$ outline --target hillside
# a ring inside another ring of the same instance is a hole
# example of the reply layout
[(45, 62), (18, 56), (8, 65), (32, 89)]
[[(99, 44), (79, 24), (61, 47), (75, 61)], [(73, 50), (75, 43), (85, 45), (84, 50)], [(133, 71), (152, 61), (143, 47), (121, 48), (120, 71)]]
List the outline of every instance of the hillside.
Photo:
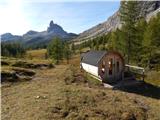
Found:
[(63, 40), (70, 40), (76, 37), (77, 37), (77, 35), (73, 33), (68, 33), (65, 31), (63, 29), (60, 25), (56, 24), (52, 21), (51, 20), (49, 26), (46, 31), (39, 32), (31, 30), (21, 36), (13, 35), (10, 33), (6, 33), (1, 35), (1, 38), (2, 42), (13, 42), (18, 41), (24, 44), (25, 44), (25, 46), (31, 47), (33, 48), (39, 46), (37, 47), (42, 47), (48, 44), (50, 40), (51, 40), (55, 37), (58, 37), (62, 39)]
[[(104, 22), (97, 25), (79, 34), (79, 36), (75, 39), (73, 40), (76, 41), (81, 41), (89, 39), (94, 38), (101, 35), (106, 34), (110, 31), (114, 31), (116, 28), (120, 28), (121, 26), (121, 24), (120, 19), (118, 13), (119, 15), (119, 10), (115, 13)], [(160, 12), (159, 8), (160, 10), (160, 1), (139, 1), (140, 15), (141, 17), (145, 17), (148, 20), (157, 13), (156, 11)]]

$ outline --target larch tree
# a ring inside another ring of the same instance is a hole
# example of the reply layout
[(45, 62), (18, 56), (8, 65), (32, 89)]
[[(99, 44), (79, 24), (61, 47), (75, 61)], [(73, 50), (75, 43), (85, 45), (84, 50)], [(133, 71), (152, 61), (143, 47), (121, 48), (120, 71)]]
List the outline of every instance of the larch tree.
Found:
[(65, 43), (64, 46), (64, 57), (67, 61), (67, 65), (68, 64), (71, 57), (71, 51), (69, 46), (68, 43)]
[(160, 14), (158, 14), (158, 15), (150, 20), (147, 26), (146, 30), (144, 34), (144, 42), (143, 40), (144, 50), (145, 52), (143, 60), (145, 64), (146, 62), (147, 66), (148, 67), (150, 68), (150, 61), (152, 57), (153, 57), (156, 52), (160, 51), (160, 31), (159, 33), (160, 29)]
[(49, 45), (47, 51), (48, 49), (48, 54), (50, 55), (53, 60), (55, 60), (55, 63), (58, 64), (59, 64), (59, 61), (63, 59), (63, 44), (61, 40), (59, 39), (61, 38), (57, 38), (57, 37), (53, 39)]
[(135, 54), (136, 45), (137, 47), (136, 30), (135, 25), (138, 19), (139, 14), (138, 5), (137, 1), (121, 1), (120, 13), (119, 16), (120, 14), (120, 19), (122, 23), (123, 26), (121, 30), (123, 33), (125, 37), (124, 36), (125, 47), (124, 45), (126, 53), (127, 61), (128, 65), (130, 62), (130, 60), (132, 56), (135, 56), (136, 52)]
[(147, 26), (147, 23), (145, 19), (143, 18), (142, 18), (137, 22), (136, 26), (137, 34), (136, 40), (137, 38), (137, 49), (136, 47), (135, 51), (137, 54), (138, 55), (134, 56), (134, 60), (140, 65), (142, 64), (142, 60), (144, 56), (145, 52), (143, 43), (144, 39), (144, 34), (146, 30)]

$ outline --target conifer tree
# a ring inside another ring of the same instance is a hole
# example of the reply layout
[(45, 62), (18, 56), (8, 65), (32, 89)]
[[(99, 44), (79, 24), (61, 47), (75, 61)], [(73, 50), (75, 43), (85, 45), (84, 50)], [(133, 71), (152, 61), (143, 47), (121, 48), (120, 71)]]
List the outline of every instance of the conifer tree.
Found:
[(136, 55), (134, 56), (134, 60), (138, 63), (140, 64), (144, 54), (145, 54), (144, 51), (145, 53), (144, 48), (143, 42), (144, 40), (144, 34), (146, 30), (147, 24), (146, 20), (143, 18), (139, 20), (136, 25), (137, 35), (137, 39), (136, 37), (137, 41), (137, 48), (135, 50)]
[(157, 51), (160, 51), (160, 30), (159, 32), (160, 28), (160, 14), (158, 14), (157, 17), (152, 18), (149, 22), (145, 32), (144, 33), (144, 39), (143, 43), (144, 47), (143, 49), (144, 53), (143, 60), (144, 63), (148, 65), (146, 66), (150, 68), (150, 61), (151, 59)]
[(54, 38), (51, 42), (48, 47), (48, 53), (51, 57), (54, 61), (55, 59), (55, 63), (58, 64), (59, 64), (59, 61), (62, 60), (63, 56), (63, 45), (62, 41), (58, 38), (56, 38), (58, 37)]
[(138, 19), (139, 13), (137, 1), (121, 1), (120, 14), (120, 18), (123, 25), (122, 30), (123, 33), (125, 37), (124, 40), (125, 43), (124, 46), (126, 52), (127, 58), (127, 62), (129, 65), (131, 57), (135, 55), (135, 51), (134, 51), (136, 48), (137, 41), (136, 40), (136, 32), (135, 25)]
[(74, 43), (72, 43), (71, 48), (71, 49), (73, 53), (74, 55), (75, 53), (75, 47)]
[(64, 48), (64, 57), (67, 61), (67, 65), (69, 62), (70, 57), (71, 59), (71, 51), (69, 46), (68, 43), (65, 43)]

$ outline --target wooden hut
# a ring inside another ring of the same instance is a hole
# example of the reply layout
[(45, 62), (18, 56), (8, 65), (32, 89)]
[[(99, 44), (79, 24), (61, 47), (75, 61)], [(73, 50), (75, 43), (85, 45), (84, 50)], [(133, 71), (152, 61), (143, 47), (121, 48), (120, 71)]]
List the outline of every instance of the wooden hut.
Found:
[(81, 54), (81, 60), (80, 67), (87, 72), (91, 74), (104, 82), (110, 83), (114, 83), (123, 79), (124, 70), (125, 64), (124, 65), (124, 60), (120, 53), (113, 51), (91, 51)]

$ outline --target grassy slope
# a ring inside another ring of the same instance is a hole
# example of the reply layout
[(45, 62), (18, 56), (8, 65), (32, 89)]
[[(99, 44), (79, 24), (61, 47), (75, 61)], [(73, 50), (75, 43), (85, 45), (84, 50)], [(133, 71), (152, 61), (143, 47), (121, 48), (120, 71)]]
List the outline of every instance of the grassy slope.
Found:
[(14, 83), (15, 84), (6, 83), (2, 85), (2, 120), (23, 120), (21, 119), (29, 120), (33, 120), (38, 119), (43, 120), (54, 119), (52, 120), (63, 119), (91, 119), (97, 120), (101, 119), (114, 120), (131, 118), (135, 117), (139, 120), (146, 119), (153, 120), (160, 119), (160, 101), (152, 97), (147, 97), (140, 94), (135, 94), (117, 90), (111, 90), (103, 88), (100, 84), (91, 80), (93, 79), (83, 80), (87, 77), (74, 77), (82, 74), (79, 70), (79, 57), (75, 56), (70, 62), (73, 66), (66, 65), (65, 60), (62, 65), (59, 65), (52, 69), (36, 70), (36, 75), (33, 80), (28, 82)]

